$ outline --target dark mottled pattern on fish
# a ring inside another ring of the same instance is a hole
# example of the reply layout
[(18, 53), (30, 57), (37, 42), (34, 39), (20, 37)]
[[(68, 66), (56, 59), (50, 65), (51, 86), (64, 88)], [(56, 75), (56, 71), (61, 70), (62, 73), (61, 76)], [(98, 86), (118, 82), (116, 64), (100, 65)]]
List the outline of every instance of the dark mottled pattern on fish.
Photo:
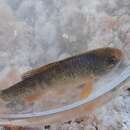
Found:
[(84, 78), (92, 74), (96, 76), (96, 75), (100, 75), (103, 73), (110, 71), (116, 65), (120, 62), (122, 57), (122, 53), (119, 49), (109, 48), (101, 48), (99, 49), (98, 49), (91, 51), (75, 56), (53, 63), (52, 62), (49, 66), (48, 64), (46, 70), (44, 67), (40, 67), (38, 71), (33, 74), (35, 75), (31, 75), (26, 78), (22, 81), (1, 92), (0, 97), (5, 100), (10, 100), (10, 98), (15, 98), (19, 96), (26, 96), (36, 92), (34, 91), (38, 90), (38, 87), (43, 90), (46, 86), (49, 87), (53, 87), (55, 84), (64, 80), (66, 84), (69, 80), (73, 79), (72, 80), (76, 78), (79, 79), (82, 77), (84, 77)]

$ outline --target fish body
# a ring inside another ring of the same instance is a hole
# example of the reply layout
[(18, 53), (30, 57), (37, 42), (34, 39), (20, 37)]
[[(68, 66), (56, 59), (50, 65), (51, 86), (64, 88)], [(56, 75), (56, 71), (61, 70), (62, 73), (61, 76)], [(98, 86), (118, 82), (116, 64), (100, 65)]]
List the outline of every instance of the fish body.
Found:
[(64, 60), (59, 61), (43, 66), (40, 67), (30, 71), (23, 75), (23, 80), (11, 86), (7, 89), (1, 91), (0, 94), (0, 99), (7, 102), (14, 101), (18, 102), (16, 101), (23, 99), (31, 99), (35, 99), (37, 100), (40, 96), (41, 95), (45, 94), (45, 90), (60, 88), (71, 88), (71, 86), (76, 86), (86, 82), (88, 78), (92, 77), (96, 77), (108, 72), (118, 64), (119, 64), (121, 60), (123, 55), (120, 49), (112, 48), (106, 47), (108, 48), (101, 48), (84, 53), (64, 59)]

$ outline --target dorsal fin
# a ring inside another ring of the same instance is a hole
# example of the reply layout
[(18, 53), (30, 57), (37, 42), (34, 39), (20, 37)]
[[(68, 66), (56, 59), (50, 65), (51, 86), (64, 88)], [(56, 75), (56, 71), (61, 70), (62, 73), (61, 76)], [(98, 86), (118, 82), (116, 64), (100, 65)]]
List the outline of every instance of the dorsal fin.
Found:
[(52, 63), (38, 67), (30, 70), (24, 73), (23, 73), (21, 77), (22, 77), (22, 80), (26, 79), (35, 75), (39, 73), (41, 73), (50, 68), (53, 66), (54, 66), (58, 63), (57, 62), (53, 62), (55, 63)]

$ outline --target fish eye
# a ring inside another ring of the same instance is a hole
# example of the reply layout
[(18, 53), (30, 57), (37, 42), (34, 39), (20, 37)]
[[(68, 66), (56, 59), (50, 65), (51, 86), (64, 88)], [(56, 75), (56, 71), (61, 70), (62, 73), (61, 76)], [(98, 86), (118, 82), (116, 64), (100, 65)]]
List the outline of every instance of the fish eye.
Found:
[(116, 64), (117, 62), (117, 61), (116, 57), (112, 56), (111, 56), (107, 58), (107, 63), (110, 64)]

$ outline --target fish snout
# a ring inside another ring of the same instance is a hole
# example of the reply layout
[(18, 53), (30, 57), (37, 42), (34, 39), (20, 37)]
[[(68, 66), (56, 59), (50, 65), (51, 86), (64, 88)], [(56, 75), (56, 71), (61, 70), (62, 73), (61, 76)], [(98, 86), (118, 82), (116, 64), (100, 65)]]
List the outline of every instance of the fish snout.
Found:
[(123, 54), (121, 50), (116, 48), (115, 50), (115, 47), (112, 51), (112, 53), (110, 53), (109, 57), (108, 55), (108, 63), (111, 65), (115, 65), (119, 63), (123, 58)]
[(123, 57), (123, 52), (119, 49), (115, 49), (113, 53), (113, 55), (117, 61), (121, 61), (121, 60)]
[(105, 61), (107, 66), (107, 68), (111, 69), (112, 68), (116, 66), (116, 65), (120, 63), (123, 58), (123, 52), (119, 49), (115, 48), (111, 48), (111, 50), (108, 50), (110, 51), (106, 54), (108, 55)]

